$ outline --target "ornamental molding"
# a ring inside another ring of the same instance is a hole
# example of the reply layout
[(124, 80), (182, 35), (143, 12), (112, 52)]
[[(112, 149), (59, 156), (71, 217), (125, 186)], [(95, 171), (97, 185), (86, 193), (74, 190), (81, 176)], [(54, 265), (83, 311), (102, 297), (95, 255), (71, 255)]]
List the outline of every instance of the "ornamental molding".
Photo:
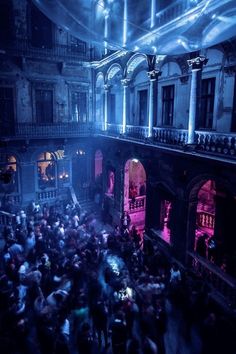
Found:
[(189, 66), (192, 70), (201, 70), (203, 66), (207, 64), (208, 60), (205, 56), (198, 56), (198, 57), (191, 59), (187, 60), (187, 62)]
[(121, 80), (121, 84), (125, 87), (129, 86), (129, 85), (131, 81), (131, 79), (125, 78)]
[(160, 70), (154, 69), (152, 70), (147, 72), (148, 78), (149, 76), (150, 81), (154, 81), (158, 80), (158, 77), (161, 76), (162, 72)]

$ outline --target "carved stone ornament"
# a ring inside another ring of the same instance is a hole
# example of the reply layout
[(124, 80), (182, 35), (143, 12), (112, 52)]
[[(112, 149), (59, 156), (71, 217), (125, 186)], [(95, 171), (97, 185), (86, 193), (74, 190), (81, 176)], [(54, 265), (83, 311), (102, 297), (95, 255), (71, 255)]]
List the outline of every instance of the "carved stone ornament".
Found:
[(147, 73), (150, 80), (153, 81), (157, 80), (160, 75), (161, 77), (162, 72), (159, 70), (153, 69), (155, 70), (148, 71)]
[(198, 57), (191, 59), (187, 60), (187, 62), (189, 66), (192, 70), (201, 70), (203, 66), (207, 64), (208, 60), (205, 56), (198, 56)]
[(104, 90), (107, 91), (110, 89), (111, 85), (107, 84), (104, 84)]
[(130, 83), (131, 79), (125, 78), (121, 80), (121, 84), (124, 86), (128, 86)]

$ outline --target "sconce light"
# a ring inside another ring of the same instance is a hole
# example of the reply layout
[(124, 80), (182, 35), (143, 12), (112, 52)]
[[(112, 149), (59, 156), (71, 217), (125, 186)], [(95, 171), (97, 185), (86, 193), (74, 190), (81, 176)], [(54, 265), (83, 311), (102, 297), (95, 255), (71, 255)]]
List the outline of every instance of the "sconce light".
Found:
[(80, 149), (75, 153), (78, 155), (85, 155), (85, 151), (81, 149)]
[(69, 174), (67, 172), (63, 171), (64, 172), (59, 175), (59, 179), (64, 182), (68, 181), (69, 177)]

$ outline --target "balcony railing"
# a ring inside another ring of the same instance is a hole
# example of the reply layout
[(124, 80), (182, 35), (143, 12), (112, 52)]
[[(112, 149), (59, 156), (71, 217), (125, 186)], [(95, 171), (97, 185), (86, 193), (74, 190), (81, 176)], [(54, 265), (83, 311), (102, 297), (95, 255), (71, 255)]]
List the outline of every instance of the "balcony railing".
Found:
[(52, 190), (48, 191), (41, 191), (36, 193), (37, 197), (37, 200), (40, 201), (45, 201), (49, 200), (51, 201), (53, 199), (57, 198), (57, 194), (58, 196), (57, 190)]
[(214, 229), (215, 221), (215, 215), (211, 213), (204, 211), (202, 211), (197, 213), (197, 222), (198, 226), (205, 228), (207, 228)]
[(4, 211), (0, 211), (0, 225), (5, 226), (13, 223), (13, 222), (15, 215)]
[(196, 131), (196, 135), (197, 149), (200, 151), (208, 153), (224, 155), (225, 156), (232, 156), (230, 157), (236, 156), (236, 134), (219, 133), (206, 131)]
[(202, 0), (197, 0), (193, 2), (192, 2), (188, 0), (180, 0), (182, 1), (177, 1), (172, 4), (163, 10), (157, 13), (156, 16), (156, 22), (158, 27), (160, 27), (182, 16), (187, 11), (191, 10), (191, 7), (197, 6), (195, 5), (201, 1)]
[(122, 125), (120, 124), (108, 124), (107, 129), (108, 133), (111, 134), (118, 135), (122, 133)]
[(129, 213), (133, 213), (138, 212), (144, 210), (145, 210), (146, 204), (146, 196), (138, 196), (140, 197), (136, 197), (134, 200), (130, 199), (129, 202)]
[(183, 146), (187, 143), (188, 135), (188, 131), (183, 129), (167, 128), (160, 127), (157, 127), (153, 128), (153, 140), (154, 142), (167, 144)]
[(60, 137), (64, 138), (69, 137), (85, 137), (90, 135), (94, 132), (92, 123), (82, 123), (73, 122), (69, 123), (65, 123), (45, 124), (37, 124), (23, 123), (15, 125), (15, 136), (18, 138), (32, 138), (30, 139), (39, 138), (54, 138)]
[(144, 126), (137, 126), (127, 125), (126, 128), (126, 134), (124, 134), (128, 137), (142, 140), (146, 138), (148, 135), (148, 127)]
[(35, 47), (30, 44), (30, 41), (22, 39), (18, 39), (4, 45), (1, 49), (5, 50), (6, 54), (13, 56), (31, 57), (40, 59), (43, 58), (49, 58), (52, 60), (68, 61), (95, 60), (91, 56), (91, 51), (86, 50), (86, 46), (82, 43), (79, 45), (65, 45), (56, 43), (55, 42), (51, 48), (43, 47)]
[(193, 270), (205, 280), (216, 294), (218, 298), (221, 297), (222, 301), (226, 301), (227, 305), (233, 309), (236, 309), (236, 283), (235, 279), (228, 275), (219, 268), (218, 268), (209, 262), (202, 258), (191, 252), (188, 252), (188, 263)]
[[(104, 122), (87, 122), (89, 123), (72, 122), (62, 123), (58, 122), (56, 123), (48, 124), (26, 123), (18, 123), (9, 130), (1, 131), (1, 137), (22, 139), (50, 138), (85, 137), (98, 134), (114, 137), (122, 137), (123, 139), (144, 141), (156, 145), (167, 145), (176, 149), (184, 149), (188, 147), (188, 131), (185, 129), (180, 129), (168, 127), (154, 127), (152, 133), (152, 137), (148, 138), (148, 126), (137, 126), (127, 125), (125, 134), (122, 133), (122, 124), (108, 124), (106, 132), (104, 129)], [(195, 144), (193, 144), (192, 148), (195, 152), (202, 154), (222, 156), (225, 158), (236, 159), (236, 133), (219, 133), (212, 131), (196, 131), (195, 138), (196, 136)]]

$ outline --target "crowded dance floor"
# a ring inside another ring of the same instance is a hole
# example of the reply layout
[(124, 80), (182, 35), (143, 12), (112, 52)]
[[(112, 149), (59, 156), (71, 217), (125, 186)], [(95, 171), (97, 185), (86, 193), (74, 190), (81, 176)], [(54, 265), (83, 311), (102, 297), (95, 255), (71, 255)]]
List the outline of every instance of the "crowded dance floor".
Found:
[(102, 209), (83, 210), (78, 203), (57, 201), (54, 206), (31, 203), (27, 210), (20, 210), (13, 222), (2, 229), (2, 237), (0, 291), (0, 314), (1, 318), (0, 339), (0, 353), (19, 354), (95, 354), (99, 353), (128, 354), (134, 353), (185, 354), (234, 353), (233, 326), (212, 302), (208, 296), (208, 283), (196, 278), (167, 257), (149, 237), (140, 234), (135, 227), (130, 228), (125, 222), (115, 226), (102, 222)]

